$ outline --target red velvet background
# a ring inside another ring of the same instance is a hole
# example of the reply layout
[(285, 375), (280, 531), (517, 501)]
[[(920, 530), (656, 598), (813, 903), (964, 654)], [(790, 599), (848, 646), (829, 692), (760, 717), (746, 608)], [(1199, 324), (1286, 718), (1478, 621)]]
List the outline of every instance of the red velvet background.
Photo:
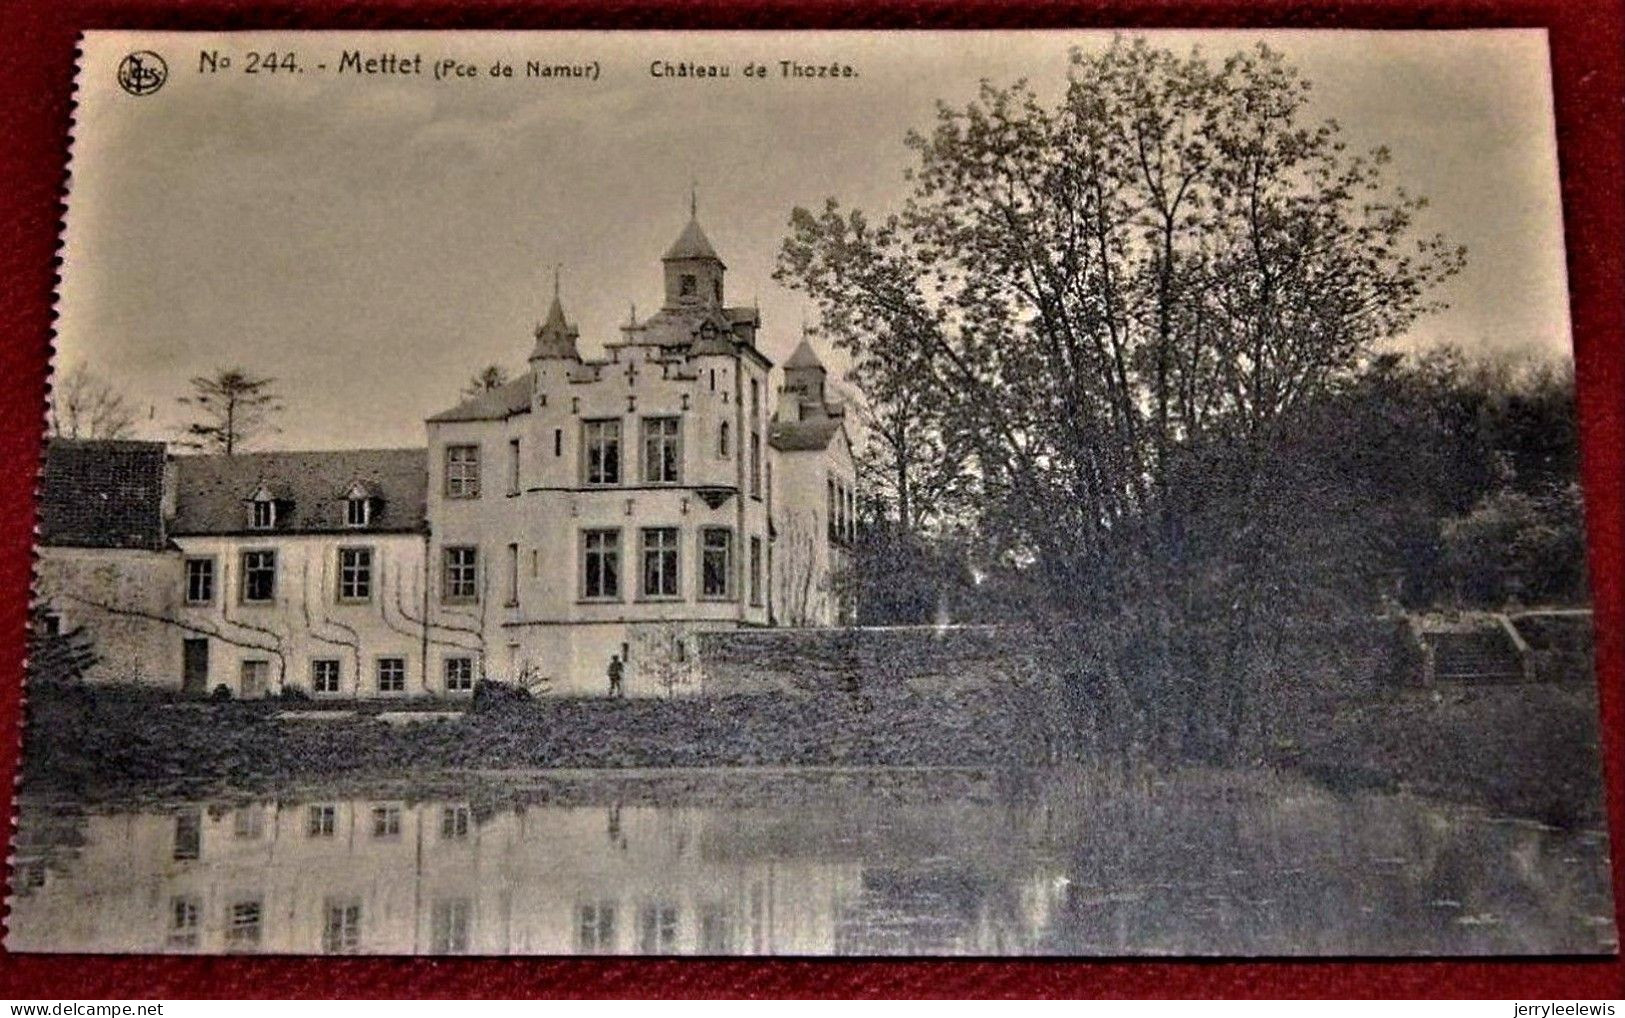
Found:
[[(689, 4), (634, 0), (599, 4), (374, 0), (66, 0), (7, 0), (0, 16), (0, 101), (5, 111), (0, 146), (0, 505), (0, 731), (17, 731), (33, 512), (32, 489), (39, 448), (76, 34), (90, 28), (203, 29), (293, 28), (1282, 27), (1410, 28), (1547, 27), (1552, 48), (1596, 606), (1611, 827), (1616, 845), (1625, 845), (1625, 440), (1625, 176), (1625, 39), (1621, 3), (1547, 0), (1374, 0), (1201, 0), (1197, 2), (965, 3), (889, 0), (859, 6), (828, 0), (718, 0)], [(1371, 962), (807, 961), (474, 960), (25, 956), (0, 953), (0, 998), (141, 998), (317, 996), (1320, 996), (1625, 997), (1625, 967), (1619, 959)], [(16, 769), (15, 740), (0, 737), (0, 788), (11, 789)], [(1625, 871), (1615, 852), (1616, 887)]]

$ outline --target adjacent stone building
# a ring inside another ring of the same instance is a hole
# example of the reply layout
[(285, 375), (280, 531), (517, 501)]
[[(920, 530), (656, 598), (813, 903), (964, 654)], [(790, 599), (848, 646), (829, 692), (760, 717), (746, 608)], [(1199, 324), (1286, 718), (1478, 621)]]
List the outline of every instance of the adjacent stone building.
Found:
[[(695, 687), (694, 633), (718, 628), (834, 624), (851, 616), (846, 553), (854, 534), (855, 474), (843, 407), (828, 391), (825, 369), (804, 338), (774, 387), (774, 364), (758, 349), (759, 310), (725, 303), (725, 265), (693, 218), (663, 256), (663, 306), (645, 318), (630, 317), (600, 359), (584, 359), (556, 289), (520, 378), (427, 419), (427, 449), (172, 456), (153, 443), (51, 443), (42, 508), (46, 528), (38, 594), (58, 612), (78, 613), (99, 644), (98, 680), (127, 679), (258, 697), (292, 684), (319, 696), (458, 695), (486, 676), (566, 695), (603, 693), (612, 657), (622, 660), (627, 695), (670, 695)], [(117, 492), (103, 517), (77, 519), (82, 489)], [(119, 563), (116, 578), (87, 570), (110, 555)]]

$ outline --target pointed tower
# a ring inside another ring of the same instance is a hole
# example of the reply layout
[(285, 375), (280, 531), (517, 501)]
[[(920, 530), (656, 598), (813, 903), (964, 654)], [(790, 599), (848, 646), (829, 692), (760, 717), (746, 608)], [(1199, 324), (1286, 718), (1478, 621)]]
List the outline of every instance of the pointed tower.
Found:
[(783, 380), (774, 417), (776, 421), (788, 423), (823, 420), (830, 416), (830, 408), (825, 400), (827, 371), (808, 340), (804, 329), (803, 338), (795, 350), (783, 365)]
[(726, 267), (718, 256), (697, 220), (697, 199), (691, 194), (690, 220), (662, 258), (665, 278), (665, 308), (672, 309), (699, 306), (722, 306), (724, 301), (723, 279)]
[(555, 269), (553, 297), (546, 320), (535, 329), (535, 344), (529, 358), (531, 362), (548, 359), (560, 359), (579, 360), (579, 352), (577, 347), (578, 329), (567, 322), (560, 299), (558, 271)]
[(827, 370), (804, 335), (796, 349), (783, 365), (785, 392), (795, 392), (802, 401), (822, 407), (825, 401)]

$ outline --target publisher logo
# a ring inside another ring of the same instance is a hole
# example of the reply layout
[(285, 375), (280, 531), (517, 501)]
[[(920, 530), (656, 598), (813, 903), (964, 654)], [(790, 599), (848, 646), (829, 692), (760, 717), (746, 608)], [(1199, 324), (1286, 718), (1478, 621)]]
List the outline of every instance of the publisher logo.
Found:
[(132, 96), (145, 96), (157, 91), (166, 82), (168, 75), (167, 65), (161, 56), (151, 51), (135, 51), (123, 58), (118, 67), (117, 78), (119, 85)]

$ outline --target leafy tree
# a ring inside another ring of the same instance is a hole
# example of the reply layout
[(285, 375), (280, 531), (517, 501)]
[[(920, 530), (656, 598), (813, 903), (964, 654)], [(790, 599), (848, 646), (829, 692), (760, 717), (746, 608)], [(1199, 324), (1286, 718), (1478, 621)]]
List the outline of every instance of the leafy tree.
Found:
[(136, 424), (137, 412), (119, 390), (81, 361), (53, 381), (50, 398), (49, 423), (50, 434), (54, 437), (74, 439), (120, 439), (129, 437)]
[(1442, 534), (1445, 560), (1459, 601), (1497, 607), (1510, 601), (1530, 603), (1574, 603), (1586, 600), (1583, 506), (1578, 483), (1534, 495), (1506, 488), (1484, 498), (1471, 512), (1445, 522)]
[[(1416, 228), (1423, 202), (1387, 180), (1388, 152), (1350, 153), (1336, 123), (1307, 121), (1308, 82), (1277, 53), (1262, 45), (1218, 61), (1120, 39), (1102, 54), (1074, 53), (1065, 96), (1047, 107), (1026, 84), (987, 85), (966, 108), (940, 107), (933, 129), (907, 139), (917, 157), (906, 202), (880, 219), (829, 201), (820, 211), (794, 210), (776, 277), (810, 295), (878, 413), (906, 414), (950, 451), (991, 557), (1015, 564), (1040, 581), (1032, 616), (1057, 643), (1056, 664), (1076, 712), (1118, 726), (1100, 735), (1208, 750), (1261, 734), (1246, 708), (1312, 662), (1282, 649), (1313, 646), (1302, 626), (1336, 627), (1366, 608), (1354, 564), (1370, 558), (1357, 508), (1371, 500), (1323, 458), (1306, 457), (1299, 430), (1372, 359), (1374, 350), (1435, 307), (1429, 294), (1464, 263), (1464, 251)], [(1334, 527), (1315, 519), (1322, 509), (1340, 515)]]
[(507, 370), (498, 365), (490, 364), (472, 376), (462, 390), (460, 395), (464, 399), (470, 399), (501, 388), (510, 380)]
[(1354, 369), (1377, 341), (1398, 334), (1425, 310), (1431, 286), (1460, 267), (1463, 254), (1435, 237), (1414, 239), (1414, 216), (1424, 203), (1386, 185), (1384, 151), (1350, 157), (1336, 125), (1303, 123), (1308, 83), (1266, 46), (1230, 56), (1221, 63), (1120, 40), (1102, 55), (1074, 54), (1069, 89), (1057, 108), (1044, 108), (1026, 85), (985, 88), (965, 110), (941, 107), (934, 131), (908, 139), (918, 156), (912, 193), (901, 211), (878, 222), (831, 202), (819, 213), (795, 210), (777, 276), (813, 295), (837, 344), (850, 350), (873, 402), (914, 393), (933, 427), (967, 449), (979, 489), (1002, 536), (1072, 576), (1130, 519), (1174, 510), (1172, 450), (1205, 438), (1265, 435), (1286, 412)]
[(197, 418), (185, 428), (188, 444), (203, 451), (233, 455), (256, 438), (279, 431), (275, 424), (275, 416), (285, 410), (281, 398), (274, 389), (275, 379), (251, 374), (242, 368), (219, 369), (212, 375), (191, 378), (192, 395), (179, 398), (178, 402), (192, 409)]

